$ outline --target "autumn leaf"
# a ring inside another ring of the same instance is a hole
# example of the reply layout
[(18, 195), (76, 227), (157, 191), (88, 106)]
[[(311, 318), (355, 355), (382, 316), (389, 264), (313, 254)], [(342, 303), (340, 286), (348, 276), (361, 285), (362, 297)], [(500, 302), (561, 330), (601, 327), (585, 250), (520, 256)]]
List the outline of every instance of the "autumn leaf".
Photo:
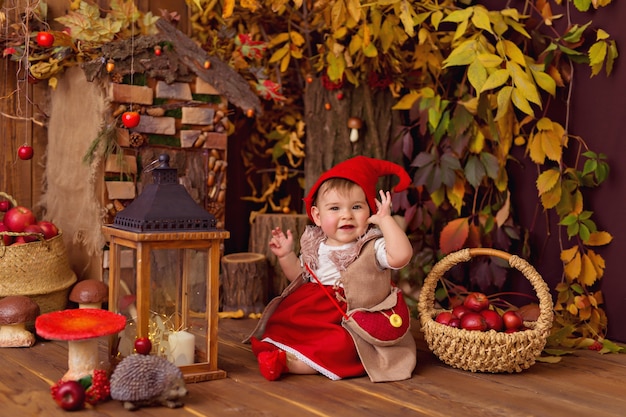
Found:
[[(575, 246), (576, 252), (573, 256), (570, 261), (565, 263), (564, 268), (564, 273), (566, 278), (568, 282), (572, 282), (580, 276), (582, 268), (581, 256), (579, 251), (577, 246), (576, 248)], [(563, 251), (561, 254), (563, 260)]]
[(461, 249), (464, 245), (469, 235), (469, 223), (468, 218), (458, 218), (451, 221), (444, 226), (441, 232), (440, 241), (440, 249), (443, 254), (448, 254)]
[(605, 245), (611, 242), (613, 238), (612, 235), (607, 232), (603, 231), (597, 231), (591, 233), (589, 239), (583, 243), (589, 246), (600, 246)]
[(598, 277), (596, 269), (594, 264), (588, 254), (583, 254), (582, 257), (581, 267), (581, 271), (577, 281), (587, 286), (593, 285)]

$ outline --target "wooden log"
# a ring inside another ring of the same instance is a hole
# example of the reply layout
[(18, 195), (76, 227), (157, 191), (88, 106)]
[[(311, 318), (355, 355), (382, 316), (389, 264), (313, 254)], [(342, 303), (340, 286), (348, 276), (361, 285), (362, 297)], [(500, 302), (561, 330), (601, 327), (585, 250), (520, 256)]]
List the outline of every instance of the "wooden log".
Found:
[(222, 269), (221, 280), (222, 278), (222, 311), (235, 311), (242, 309), (246, 315), (252, 313), (261, 313), (267, 301), (267, 276), (267, 259), (263, 254), (257, 253), (245, 252), (243, 253), (236, 253), (223, 256), (221, 261)]
[(257, 253), (261, 253), (265, 255), (268, 261), (269, 271), (269, 297), (278, 296), (289, 283), (284, 274), (276, 258), (269, 248), (269, 243), (271, 239), (271, 232), (274, 228), (279, 227), (286, 233), (288, 229), (293, 233), (294, 239), (294, 249), (296, 254), (299, 255), (300, 246), (299, 244), (301, 236), (309, 222), (307, 215), (301, 214), (282, 214), (275, 213), (271, 214), (258, 214), (255, 218), (251, 226), (249, 245), (249, 251)]

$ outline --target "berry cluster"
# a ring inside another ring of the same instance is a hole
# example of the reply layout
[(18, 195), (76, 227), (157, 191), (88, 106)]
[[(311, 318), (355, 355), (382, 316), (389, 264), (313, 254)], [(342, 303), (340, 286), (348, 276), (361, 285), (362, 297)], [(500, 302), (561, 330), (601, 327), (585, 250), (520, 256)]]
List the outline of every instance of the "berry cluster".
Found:
[(110, 383), (107, 374), (105, 370), (98, 369), (94, 371), (92, 379), (91, 384), (86, 390), (86, 402), (92, 405), (108, 400), (110, 396)]
[(101, 402), (107, 401), (110, 397), (110, 383), (106, 370), (98, 369), (91, 375), (82, 378), (78, 381), (66, 381), (60, 380), (51, 387), (50, 392), (54, 400), (65, 410), (78, 410), (84, 408), (85, 402), (93, 406)]

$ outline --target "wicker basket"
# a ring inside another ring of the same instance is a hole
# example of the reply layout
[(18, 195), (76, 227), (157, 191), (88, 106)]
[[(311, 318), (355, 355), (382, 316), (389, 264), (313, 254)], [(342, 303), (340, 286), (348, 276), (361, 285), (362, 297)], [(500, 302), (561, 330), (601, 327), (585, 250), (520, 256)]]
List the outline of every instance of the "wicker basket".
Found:
[[(474, 372), (519, 372), (532, 366), (544, 347), (552, 325), (553, 313), (553, 304), (548, 287), (536, 270), (523, 259), (499, 250), (484, 248), (474, 248), (462, 250), (449, 254), (435, 265), (425, 280), (419, 298), (418, 309), (422, 331), (430, 350), (443, 362), (453, 367)], [(442, 310), (434, 309), (434, 294), (439, 279), (456, 264), (468, 261), (472, 258), (481, 255), (494, 256), (507, 260), (511, 267), (518, 269), (531, 283), (538, 296), (540, 313), (536, 322), (523, 322), (528, 329), (512, 333), (498, 332), (491, 330), (486, 332), (465, 330), (438, 323), (433, 319)]]
[[(60, 230), (58, 235), (48, 240), (41, 240), (20, 245), (4, 246), (0, 238), (0, 298), (12, 295), (27, 295), (39, 304), (41, 314), (66, 308), (70, 288), (78, 279), (70, 266), (61, 232)], [(18, 204), (6, 194), (0, 192), (1, 196), (11, 199), (13, 206)], [(20, 235), (20, 233), (2, 232), (14, 235)]]

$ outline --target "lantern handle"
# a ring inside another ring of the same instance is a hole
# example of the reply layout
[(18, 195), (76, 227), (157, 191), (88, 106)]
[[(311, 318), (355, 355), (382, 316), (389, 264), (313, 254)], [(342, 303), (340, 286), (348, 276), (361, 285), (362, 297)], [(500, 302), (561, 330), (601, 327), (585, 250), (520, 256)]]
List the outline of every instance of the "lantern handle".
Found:
[(144, 173), (148, 173), (152, 171), (157, 168), (157, 165), (160, 164), (159, 168), (168, 168), (169, 166), (169, 159), (170, 159), (169, 155), (165, 154), (161, 154), (158, 159), (156, 159), (149, 163), (143, 170)]

